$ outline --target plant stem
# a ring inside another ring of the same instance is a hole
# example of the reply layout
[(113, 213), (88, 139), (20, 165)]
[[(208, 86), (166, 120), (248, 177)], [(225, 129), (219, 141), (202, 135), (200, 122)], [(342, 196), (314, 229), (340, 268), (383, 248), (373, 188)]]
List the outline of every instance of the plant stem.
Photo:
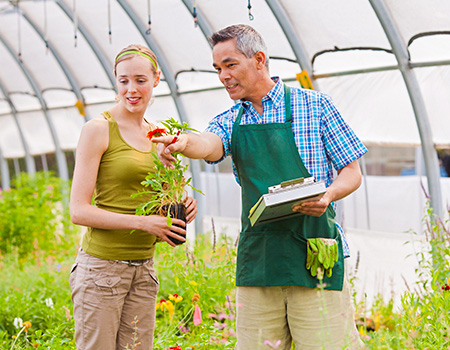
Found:
[(10, 349), (11, 350), (13, 349), (15, 344), (17, 341), (17, 340), (22, 332), (28, 327), (24, 326), (17, 335)]

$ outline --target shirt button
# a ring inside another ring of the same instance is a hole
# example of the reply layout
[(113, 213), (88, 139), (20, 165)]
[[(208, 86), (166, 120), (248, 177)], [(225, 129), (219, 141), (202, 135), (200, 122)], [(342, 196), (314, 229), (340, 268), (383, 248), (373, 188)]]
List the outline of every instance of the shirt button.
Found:
[(112, 282), (111, 279), (107, 279), (106, 283), (109, 285), (111, 285)]

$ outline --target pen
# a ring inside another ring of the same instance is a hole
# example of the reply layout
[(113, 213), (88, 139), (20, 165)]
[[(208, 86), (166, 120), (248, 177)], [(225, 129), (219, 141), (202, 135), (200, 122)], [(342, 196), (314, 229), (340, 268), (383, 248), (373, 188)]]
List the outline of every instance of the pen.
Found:
[(179, 136), (181, 132), (181, 130), (178, 130), (177, 133), (173, 139), (171, 143), (173, 144), (174, 143), (177, 141)]

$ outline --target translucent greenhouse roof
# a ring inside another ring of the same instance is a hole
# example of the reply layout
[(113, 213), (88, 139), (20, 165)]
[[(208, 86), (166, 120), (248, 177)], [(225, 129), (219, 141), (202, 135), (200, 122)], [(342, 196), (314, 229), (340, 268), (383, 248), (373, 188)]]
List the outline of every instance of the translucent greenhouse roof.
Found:
[[(211, 49), (206, 37), (229, 24), (244, 23), (252, 25), (264, 36), (269, 49), (271, 75), (279, 76), (290, 86), (300, 86), (295, 76), (302, 71), (307, 71), (315, 88), (329, 94), (334, 100), (343, 116), (366, 144), (393, 145), (425, 145), (425, 157), (437, 147), (450, 147), (450, 2), (446, 0), (314, 0), (119, 0), (103, 1), (81, 0), (2, 0), (0, 4), (0, 159), (29, 157), (50, 152), (74, 151), (83, 123), (114, 104), (115, 93), (112, 63), (116, 54), (128, 44), (137, 43), (149, 46), (159, 58), (163, 80), (156, 90), (155, 102), (148, 110), (148, 117), (155, 122), (173, 116), (190, 123), (193, 128), (203, 130), (211, 118), (233, 104), (223, 89), (212, 67)], [(85, 116), (81, 115), (76, 105), (84, 106)], [(436, 167), (437, 162), (429, 164), (428, 169)]]

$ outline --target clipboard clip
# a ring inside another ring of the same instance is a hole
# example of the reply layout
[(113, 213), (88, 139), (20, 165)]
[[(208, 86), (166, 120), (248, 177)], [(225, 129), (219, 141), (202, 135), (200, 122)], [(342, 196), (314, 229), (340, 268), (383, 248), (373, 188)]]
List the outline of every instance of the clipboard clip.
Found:
[(281, 182), (279, 185), (276, 185), (268, 187), (268, 191), (269, 193), (273, 193), (289, 189), (296, 187), (300, 187), (308, 185), (312, 183), (314, 183), (314, 177), (308, 177), (306, 178), (302, 177), (300, 178), (294, 179), (286, 181)]

